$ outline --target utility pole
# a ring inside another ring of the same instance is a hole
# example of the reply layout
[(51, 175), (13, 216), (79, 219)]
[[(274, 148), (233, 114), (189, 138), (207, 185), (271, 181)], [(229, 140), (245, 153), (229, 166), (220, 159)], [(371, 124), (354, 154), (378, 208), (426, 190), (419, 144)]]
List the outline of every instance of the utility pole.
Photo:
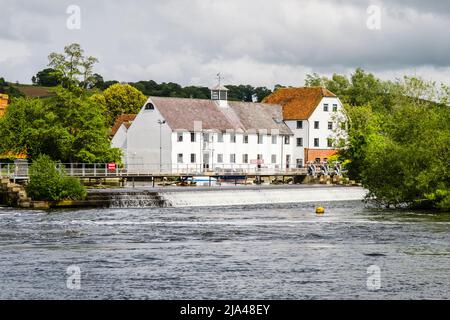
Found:
[(160, 149), (159, 156), (159, 171), (161, 174), (162, 170), (162, 125), (166, 123), (166, 121), (164, 120), (159, 120), (157, 121), (160, 126), (159, 135), (159, 151)]

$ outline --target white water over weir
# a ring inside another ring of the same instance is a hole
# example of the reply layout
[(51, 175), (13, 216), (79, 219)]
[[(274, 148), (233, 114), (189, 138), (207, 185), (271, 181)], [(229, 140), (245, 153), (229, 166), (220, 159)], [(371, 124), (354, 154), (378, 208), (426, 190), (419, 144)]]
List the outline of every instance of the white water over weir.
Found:
[(274, 189), (270, 188), (266, 189), (254, 189), (201, 191), (165, 192), (159, 194), (174, 207), (182, 207), (193, 206), (197, 207), (206, 206), (219, 206), (244, 205), (294, 203), (315, 202), (345, 201), (358, 200), (363, 200), (368, 191), (360, 187), (307, 187), (305, 188), (280, 188)]
[(356, 200), (363, 200), (368, 191), (359, 187), (342, 187), (306, 186), (304, 187), (280, 187), (250, 188), (246, 187), (230, 188), (183, 189), (177, 188), (165, 189), (161, 188), (153, 191), (145, 190), (123, 190), (95, 192), (90, 193), (89, 200), (103, 203), (105, 207), (116, 208), (173, 207), (195, 207), (270, 204), (292, 203), (315, 202), (345, 201)]
[(165, 207), (169, 205), (157, 192), (145, 191), (133, 191), (127, 192), (121, 191), (99, 192), (91, 192), (88, 197), (88, 200), (101, 204), (105, 207), (116, 208), (138, 208)]

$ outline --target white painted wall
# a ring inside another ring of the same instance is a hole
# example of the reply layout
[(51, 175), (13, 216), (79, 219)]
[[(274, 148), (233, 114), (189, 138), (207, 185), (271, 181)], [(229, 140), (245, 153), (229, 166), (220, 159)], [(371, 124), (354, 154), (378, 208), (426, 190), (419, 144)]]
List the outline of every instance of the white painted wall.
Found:
[[(144, 110), (145, 104), (128, 130), (127, 136), (128, 146), (125, 158), (128, 165), (128, 170), (142, 172), (148, 171), (155, 172), (159, 171), (160, 159), (160, 126), (157, 120), (164, 120), (156, 105), (154, 110)], [(167, 165), (172, 163), (171, 151), (172, 147), (172, 141), (171, 139), (172, 131), (166, 123), (161, 126), (161, 142), (162, 152), (161, 154), (163, 167), (162, 171), (166, 172), (171, 170), (171, 166)], [(149, 98), (147, 103), (152, 102)]]
[(122, 158), (122, 162), (124, 163), (126, 162), (127, 144), (127, 129), (126, 127), (123, 123), (119, 128), (114, 136), (111, 141), (112, 147), (122, 149), (123, 153)]
[[(343, 107), (339, 99), (335, 97), (324, 97), (317, 107), (308, 120), (309, 122), (309, 133), (308, 148), (313, 149), (334, 149), (327, 146), (327, 138), (334, 138), (333, 129), (339, 124), (335, 122), (336, 113), (341, 113)], [(319, 138), (319, 146), (317, 147), (314, 146), (314, 138)], [(319, 120), (319, 129), (314, 129), (314, 122)], [(328, 129), (328, 122), (333, 122), (333, 127), (332, 131)], [(333, 104), (337, 104), (337, 112), (333, 112)], [(324, 104), (328, 104), (328, 112), (324, 111)]]
[[(284, 166), (286, 154), (290, 154), (290, 145), (281, 145), (284, 140), (277, 132), (272, 132), (277, 136), (276, 140), (276, 144), (272, 144), (272, 136), (267, 134), (263, 135), (263, 143), (258, 145), (258, 138), (256, 134), (248, 134), (248, 143), (244, 143), (244, 133), (236, 133), (236, 143), (231, 143), (231, 133), (223, 133), (223, 142), (218, 142), (218, 133), (213, 132), (209, 132), (209, 143), (206, 143), (201, 132), (196, 132), (196, 142), (191, 142), (190, 132), (183, 132), (183, 142), (178, 142), (178, 132), (172, 133), (172, 157), (174, 165), (174, 169), (179, 171), (194, 170), (201, 171), (205, 161), (204, 153), (209, 155), (208, 167), (213, 170), (220, 169), (233, 169), (254, 170), (259, 166), (250, 162), (258, 158), (258, 154), (262, 155), (264, 162), (261, 166), (261, 170), (273, 170), (281, 168), (282, 154), (284, 155), (283, 162)], [(178, 163), (178, 154), (183, 154), (183, 163)], [(196, 163), (191, 163), (191, 154), (195, 154)], [(235, 154), (235, 163), (230, 162), (230, 155)], [(248, 163), (243, 162), (243, 155), (248, 154)], [(223, 155), (223, 162), (219, 164), (218, 159), (219, 154)], [(272, 155), (275, 155), (276, 162), (272, 164)]]
[[(293, 155), (293, 163), (295, 164), (297, 159), (302, 159), (304, 166), (305, 156), (305, 148), (314, 149), (333, 149), (333, 147), (328, 147), (328, 138), (335, 138), (334, 130), (338, 124), (337, 121), (337, 115), (342, 114), (343, 108), (342, 104), (338, 98), (334, 97), (324, 97), (321, 101), (308, 120), (303, 120), (303, 129), (297, 129), (297, 121), (291, 120), (285, 122), (294, 134), (291, 152)], [(303, 147), (297, 147), (297, 138), (303, 138)], [(314, 138), (319, 138), (319, 147), (314, 146)], [(319, 129), (314, 129), (314, 121), (319, 121)], [(328, 122), (333, 122), (333, 130), (328, 129)], [(328, 104), (328, 111), (324, 111), (324, 104)], [(337, 112), (333, 111), (333, 105), (337, 104)]]

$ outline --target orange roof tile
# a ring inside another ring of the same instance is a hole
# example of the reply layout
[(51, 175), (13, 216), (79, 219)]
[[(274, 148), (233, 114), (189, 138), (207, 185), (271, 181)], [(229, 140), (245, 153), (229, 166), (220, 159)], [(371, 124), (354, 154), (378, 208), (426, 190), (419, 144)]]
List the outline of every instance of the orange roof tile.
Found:
[(280, 104), (283, 108), (283, 116), (284, 120), (305, 120), (309, 118), (322, 99), (325, 97), (335, 97), (337, 96), (325, 88), (319, 87), (301, 87), (299, 88), (283, 88), (277, 90), (262, 101), (265, 103)]
[(111, 137), (113, 137), (117, 132), (122, 124), (126, 124), (125, 125), (127, 128), (128, 129), (132, 122), (133, 122), (137, 115), (135, 114), (124, 114), (119, 116), (118, 116), (111, 130)]

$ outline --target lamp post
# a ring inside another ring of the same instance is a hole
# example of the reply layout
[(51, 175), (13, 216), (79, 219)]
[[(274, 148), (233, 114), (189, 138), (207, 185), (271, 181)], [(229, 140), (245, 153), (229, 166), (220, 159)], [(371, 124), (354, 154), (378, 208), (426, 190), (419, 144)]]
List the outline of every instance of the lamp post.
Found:
[(166, 121), (164, 120), (159, 120), (157, 121), (160, 126), (159, 135), (159, 171), (161, 174), (162, 170), (162, 125), (166, 123)]

